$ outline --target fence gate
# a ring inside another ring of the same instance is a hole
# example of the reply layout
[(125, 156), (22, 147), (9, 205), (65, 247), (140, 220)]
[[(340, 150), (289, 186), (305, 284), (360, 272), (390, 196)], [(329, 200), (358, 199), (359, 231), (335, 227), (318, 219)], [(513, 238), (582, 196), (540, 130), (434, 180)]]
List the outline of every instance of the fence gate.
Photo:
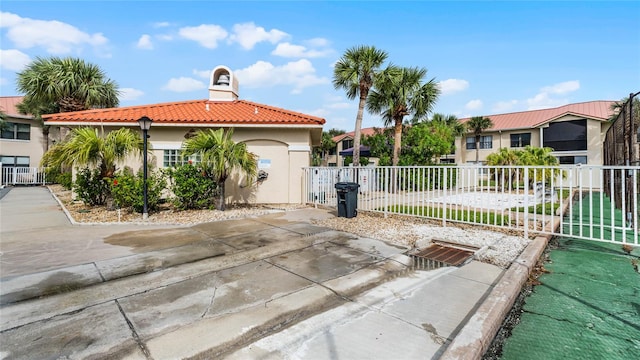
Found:
[(16, 167), (0, 166), (1, 172), (2, 173), (0, 185), (6, 186), (7, 185), (44, 185), (46, 181), (44, 168), (30, 167)]

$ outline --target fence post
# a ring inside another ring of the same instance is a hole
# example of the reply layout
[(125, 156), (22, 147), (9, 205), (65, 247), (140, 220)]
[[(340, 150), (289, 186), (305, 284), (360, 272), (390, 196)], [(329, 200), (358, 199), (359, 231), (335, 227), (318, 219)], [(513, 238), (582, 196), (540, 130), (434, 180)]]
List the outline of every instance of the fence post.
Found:
[(525, 166), (524, 177), (524, 212), (523, 216), (524, 234), (525, 239), (529, 238), (528, 234), (528, 230), (529, 224), (528, 225), (529, 218), (528, 214), (529, 214), (528, 204), (529, 196), (529, 168)]
[(441, 168), (443, 168), (443, 172), (442, 181), (444, 193), (443, 194), (443, 205), (442, 222), (442, 226), (446, 228), (447, 208), (448, 210), (447, 201), (448, 191), (447, 193), (448, 184), (447, 167), (445, 166)]
[(387, 218), (388, 214), (389, 193), (389, 168), (385, 166), (384, 186), (385, 197), (384, 200), (384, 218)]

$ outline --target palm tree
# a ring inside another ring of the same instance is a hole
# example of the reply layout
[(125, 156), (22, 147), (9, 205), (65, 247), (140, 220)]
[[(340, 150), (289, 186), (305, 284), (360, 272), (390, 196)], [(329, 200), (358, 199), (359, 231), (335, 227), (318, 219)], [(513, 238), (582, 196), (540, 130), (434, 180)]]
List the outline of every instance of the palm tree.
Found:
[(33, 97), (24, 97), (22, 101), (18, 103), (16, 107), (19, 113), (25, 115), (32, 115), (42, 129), (44, 140), (44, 150), (46, 153), (49, 149), (49, 138), (50, 126), (46, 125), (41, 115), (57, 113), (60, 112), (58, 104), (52, 103), (40, 103), (35, 101)]
[(6, 116), (5, 112), (0, 110), (0, 131), (5, 131), (3, 130), (8, 129), (9, 126), (6, 120)]
[(367, 102), (367, 108), (371, 113), (382, 115), (385, 126), (394, 126), (394, 144), (392, 165), (397, 166), (399, 162), (404, 116), (413, 115), (414, 122), (424, 117), (431, 111), (440, 92), (434, 78), (424, 83), (423, 80), (427, 73), (427, 69), (419, 68), (388, 66), (378, 77)]
[(482, 132), (487, 129), (493, 127), (493, 123), (490, 118), (481, 116), (477, 116), (471, 118), (466, 124), (467, 128), (472, 131), (475, 137), (476, 151), (476, 164), (479, 163), (479, 152), (481, 136)]
[(370, 90), (373, 86), (377, 72), (388, 57), (387, 53), (372, 46), (356, 46), (347, 50), (335, 65), (334, 70), (333, 84), (336, 89), (344, 89), (348, 98), (353, 99), (359, 96), (359, 102), (355, 125), (354, 136), (353, 166), (359, 166), (360, 162), (360, 154), (361, 132), (363, 114), (367, 98)]
[(20, 114), (32, 114), (42, 127), (45, 140), (45, 153), (49, 149), (49, 128), (42, 119), (42, 115), (62, 112), (66, 112), (119, 106), (117, 84), (106, 77), (105, 73), (96, 65), (84, 62), (84, 60), (76, 58), (61, 58), (57, 57), (45, 58), (38, 57), (23, 70), (17, 74), (17, 90), (25, 94), (22, 101), (17, 107)]
[(112, 178), (117, 170), (117, 164), (123, 162), (131, 155), (141, 155), (143, 151), (143, 143), (141, 137), (131, 129), (123, 128), (109, 132), (106, 136), (98, 133), (98, 130), (90, 127), (73, 129), (68, 140), (54, 146), (44, 154), (41, 164), (47, 167), (52, 166), (56, 167), (69, 166), (88, 166), (97, 167), (100, 171), (102, 178)]
[(257, 159), (256, 155), (248, 151), (245, 143), (237, 143), (232, 140), (233, 131), (230, 129), (226, 131), (221, 128), (216, 130), (200, 131), (183, 143), (183, 154), (187, 156), (198, 153), (200, 153), (202, 158), (202, 164), (205, 169), (205, 175), (213, 179), (217, 184), (219, 190), (216, 208), (221, 211), (225, 211), (225, 182), (229, 176), (234, 171), (239, 171), (245, 173), (251, 180), (257, 175)]
[[(487, 161), (487, 165), (494, 166), (501, 166), (496, 169), (492, 169), (492, 174), (497, 174), (498, 183), (500, 184), (504, 178), (503, 174), (505, 173), (503, 166), (521, 165), (522, 152), (519, 150), (510, 150), (507, 148), (500, 148), (498, 152), (488, 155), (486, 159)], [(512, 187), (516, 187), (515, 181), (516, 175), (520, 172), (513, 168), (510, 168), (506, 171), (508, 184)]]
[(540, 181), (549, 182), (552, 176), (556, 176), (560, 174), (560, 169), (555, 169), (552, 171), (549, 167), (558, 165), (559, 163), (558, 159), (552, 155), (553, 149), (548, 147), (540, 148), (527, 145), (521, 153), (520, 156), (520, 164), (527, 166), (545, 166), (544, 170), (540, 171), (537, 169), (529, 168), (529, 184)]
[(65, 58), (54, 57), (46, 58), (38, 57), (22, 71), (17, 74), (17, 90), (25, 94), (24, 102), (28, 103), (31, 108), (37, 106), (49, 109), (53, 106), (57, 106), (60, 112), (78, 111), (94, 108), (115, 107), (119, 104), (117, 85), (114, 81), (106, 78), (106, 74), (96, 65), (88, 63), (81, 59), (69, 57)]

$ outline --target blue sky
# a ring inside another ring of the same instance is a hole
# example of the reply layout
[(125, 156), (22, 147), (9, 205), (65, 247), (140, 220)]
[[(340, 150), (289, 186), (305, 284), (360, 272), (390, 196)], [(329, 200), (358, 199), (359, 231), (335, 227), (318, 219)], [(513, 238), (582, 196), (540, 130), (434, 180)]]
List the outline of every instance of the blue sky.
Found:
[[(240, 98), (323, 117), (327, 120), (325, 129), (336, 128), (352, 132), (358, 101), (347, 99), (342, 91), (332, 87), (333, 65), (347, 48), (357, 45), (372, 45), (389, 53), (389, 60), (398, 65), (428, 68), (427, 76), (439, 82), (442, 93), (435, 106), (435, 112), (465, 117), (553, 107), (569, 103), (596, 100), (618, 100), (640, 90), (640, 1), (577, 2), (463, 1), (436, 2), (332, 1), (233, 1), (105, 1), (20, 1), (4, 0), (0, 8), (0, 96), (18, 95), (15, 86), (16, 73), (37, 56), (74, 56), (99, 65), (123, 90), (120, 106), (125, 106), (207, 98), (208, 75), (216, 65), (225, 65), (233, 70), (240, 82)], [(365, 113), (363, 127), (383, 126), (379, 117)]]

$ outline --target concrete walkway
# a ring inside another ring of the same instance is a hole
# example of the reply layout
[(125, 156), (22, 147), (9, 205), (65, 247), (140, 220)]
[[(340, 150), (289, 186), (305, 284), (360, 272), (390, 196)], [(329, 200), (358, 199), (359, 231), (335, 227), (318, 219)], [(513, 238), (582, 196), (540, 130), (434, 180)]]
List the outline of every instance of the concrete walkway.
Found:
[(13, 188), (0, 202), (1, 214), (0, 344), (0, 359), (85, 358), (169, 359), (186, 358), (399, 358), (437, 358), (460, 331), (501, 277), (504, 271), (491, 265), (472, 262), (460, 268), (449, 268), (426, 272), (413, 270), (405, 249), (379, 241), (312, 225), (308, 221), (334, 216), (333, 212), (317, 209), (282, 212), (259, 217), (208, 223), (188, 227), (134, 225), (72, 226), (46, 188)]

